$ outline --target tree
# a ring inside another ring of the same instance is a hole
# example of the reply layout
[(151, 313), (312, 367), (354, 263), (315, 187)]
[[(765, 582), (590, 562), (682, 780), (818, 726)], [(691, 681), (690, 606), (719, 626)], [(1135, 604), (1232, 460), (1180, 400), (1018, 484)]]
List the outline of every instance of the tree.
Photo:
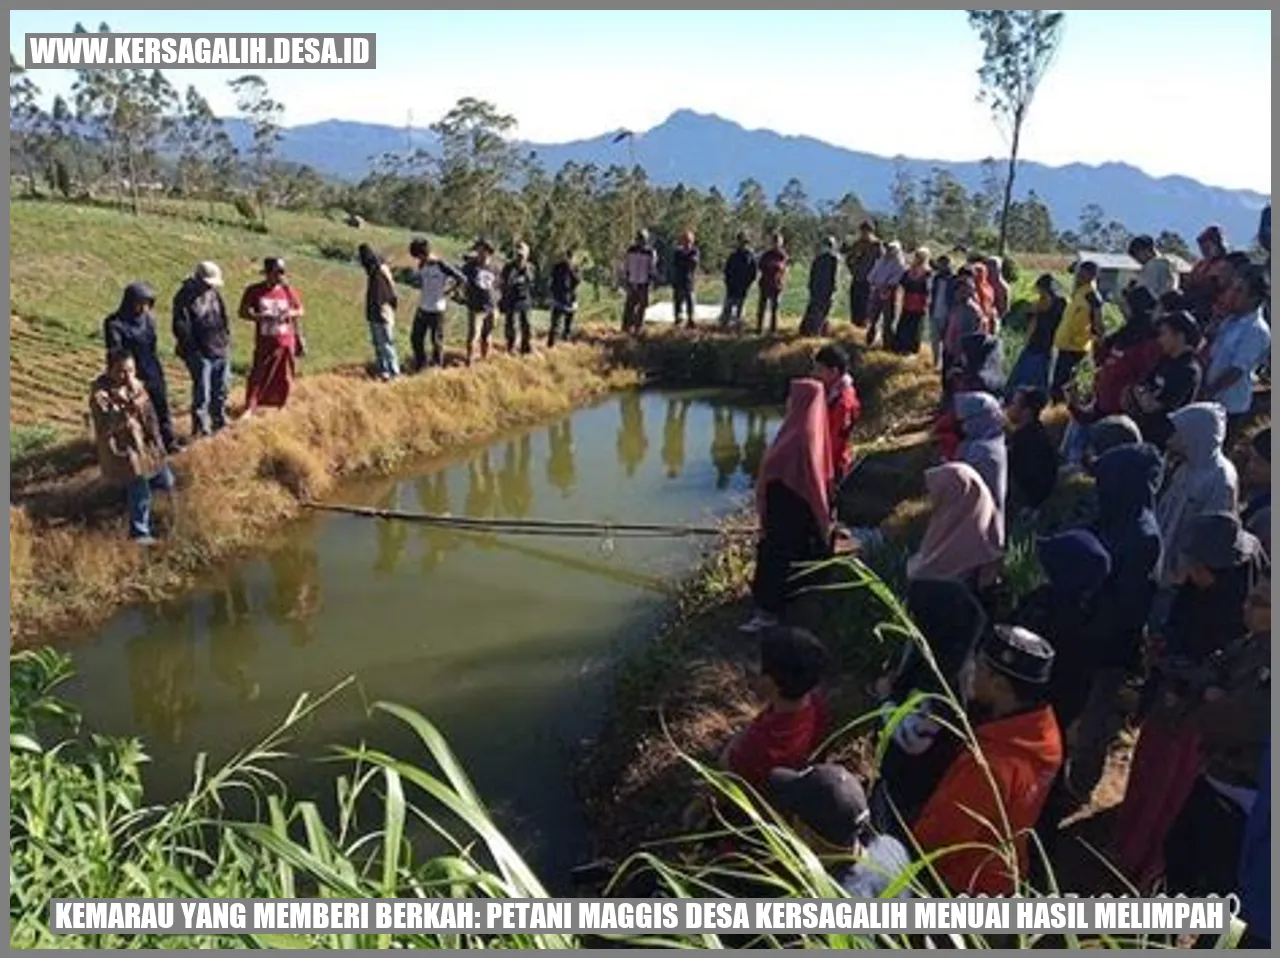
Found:
[(1110, 253), (1125, 253), (1132, 236), (1130, 232), (1124, 224), (1116, 220), (1111, 220), (1105, 225), (1100, 238), (1100, 247), (1102, 251)]
[(988, 104), (997, 123), (1005, 129), (1010, 138), (1010, 153), (1001, 206), (998, 245), (999, 256), (1004, 254), (1007, 237), (1008, 214), (1012, 196), (1023, 127), (1038, 87), (1051, 64), (1059, 43), (1065, 18), (1064, 13), (1038, 10), (970, 10), (968, 14), (969, 23), (978, 33), (983, 44), (983, 61), (978, 73), (980, 83), (979, 100)]
[(1156, 238), (1156, 247), (1162, 252), (1177, 256), (1189, 262), (1196, 258), (1190, 247), (1182, 236), (1174, 230), (1164, 230)]
[(923, 242), (926, 224), (920, 199), (917, 194), (917, 186), (915, 178), (906, 167), (904, 159), (899, 157), (895, 159), (895, 174), (890, 190), (890, 196), (894, 211), (896, 237), (907, 251), (914, 249)]
[(1019, 252), (1045, 253), (1054, 251), (1057, 241), (1049, 209), (1032, 190), (1024, 201), (1013, 201), (1010, 207), (1008, 221), (1008, 240), (1010, 247)]
[(928, 233), (931, 238), (949, 243), (956, 243), (966, 239), (969, 232), (971, 212), (971, 205), (968, 194), (963, 185), (947, 170), (935, 166), (924, 188), (925, 205), (928, 210)]
[(177, 191), (183, 195), (204, 196), (208, 198), (211, 208), (228, 167), (233, 172), (238, 160), (238, 153), (224, 127), (222, 120), (216, 116), (206, 99), (192, 85), (185, 92), (182, 113), (171, 129), (172, 145), (177, 151), (175, 170)]
[(1091, 250), (1101, 250), (1104, 240), (1104, 228), (1105, 212), (1098, 204), (1088, 204), (1081, 211), (1077, 230), (1080, 242), (1087, 248)]
[(249, 153), (252, 158), (252, 170), (259, 223), (266, 224), (266, 209), (277, 145), (283, 137), (282, 124), (284, 106), (271, 96), (267, 82), (259, 75), (245, 75), (227, 82), (235, 95), (237, 108), (250, 126), (252, 135)]
[(752, 177), (741, 182), (736, 191), (734, 213), (740, 227), (755, 235), (763, 234), (769, 213), (769, 205), (767, 195), (762, 185)]
[(515, 118), (500, 112), (492, 103), (465, 96), (442, 118), (430, 127), (440, 137), (441, 155), (439, 163), (440, 181), (446, 226), (456, 232), (489, 233), (496, 225), (497, 208), (494, 201), (499, 191), (511, 184), (520, 170), (523, 159), (517, 147), (506, 138), (518, 127)]
[(803, 185), (798, 178), (791, 177), (775, 199), (776, 223), (772, 224), (782, 231), (785, 237), (790, 237), (799, 248), (806, 248), (814, 243), (813, 228), (816, 224), (814, 213)]
[(38, 102), (40, 90), (11, 52), (10, 70), (11, 86), (11, 162), (14, 157), (22, 164), (27, 176), (27, 187), (29, 195), (36, 195), (36, 172), (41, 164), (45, 150), (48, 130), (47, 117)]

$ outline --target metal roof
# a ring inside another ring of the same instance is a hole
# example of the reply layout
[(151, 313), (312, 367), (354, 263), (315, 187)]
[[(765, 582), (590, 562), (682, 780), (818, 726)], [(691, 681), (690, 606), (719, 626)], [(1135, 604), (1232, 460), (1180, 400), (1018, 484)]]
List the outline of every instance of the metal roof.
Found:
[[(1138, 272), (1141, 268), (1141, 264), (1127, 254), (1120, 254), (1083, 250), (1077, 251), (1075, 262), (1091, 261), (1097, 264), (1100, 271), (1107, 271)], [(1181, 258), (1171, 253), (1162, 253), (1179, 273), (1187, 273), (1192, 269), (1191, 265)]]

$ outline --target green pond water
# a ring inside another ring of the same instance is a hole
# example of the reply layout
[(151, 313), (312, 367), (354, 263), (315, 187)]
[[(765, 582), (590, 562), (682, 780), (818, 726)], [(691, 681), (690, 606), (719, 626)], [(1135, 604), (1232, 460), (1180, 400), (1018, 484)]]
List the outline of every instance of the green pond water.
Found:
[[(150, 798), (164, 801), (187, 790), (198, 753), (217, 763), (257, 740), (284, 717), (299, 694), (324, 692), (349, 675), (357, 680), (311, 720), (296, 750), (318, 756), (328, 745), (366, 743), (409, 760), (425, 759), (425, 752), (408, 731), (387, 717), (369, 719), (367, 703), (386, 699), (417, 709), (440, 728), (508, 836), (552, 884), (591, 851), (571, 777), (584, 740), (597, 733), (618, 658), (653, 637), (674, 584), (694, 567), (708, 542), (690, 539), (578, 539), (461, 534), (436, 527), (317, 513), (291, 527), (260, 555), (223, 570), (178, 602), (125, 610), (96, 635), (70, 646), (78, 672), (67, 691), (95, 731), (140, 736), (152, 758), (144, 773)], [(396, 477), (347, 485), (331, 501), (404, 510), (482, 517), (706, 523), (749, 502), (751, 479), (776, 424), (776, 412), (714, 393), (628, 392), (547, 425)], [(292, 795), (331, 802), (334, 767), (295, 761), (282, 769)]]

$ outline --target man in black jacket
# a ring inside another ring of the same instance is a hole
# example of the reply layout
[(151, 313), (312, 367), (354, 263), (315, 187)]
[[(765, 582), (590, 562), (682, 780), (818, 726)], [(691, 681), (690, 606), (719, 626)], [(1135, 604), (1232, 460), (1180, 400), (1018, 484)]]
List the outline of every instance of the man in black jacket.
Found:
[(565, 253), (552, 267), (549, 281), (551, 301), (551, 311), (547, 343), (548, 347), (554, 346), (558, 336), (563, 339), (568, 339), (571, 333), (571, 325), (575, 314), (577, 302), (577, 290), (580, 283), (580, 275), (574, 263), (575, 250), (570, 247)]
[(837, 240), (833, 237), (828, 237), (818, 251), (810, 267), (808, 288), (809, 298), (801, 325), (801, 334), (808, 336), (820, 335), (826, 327), (836, 287), (839, 265)]
[(758, 269), (755, 255), (751, 248), (748, 235), (744, 232), (739, 232), (737, 236), (737, 246), (727, 259), (724, 268), (725, 299), (721, 324), (738, 326), (742, 323), (743, 310), (749, 291), (757, 276)]
[(225, 427), (230, 374), (228, 354), (230, 325), (225, 303), (219, 291), (223, 284), (222, 272), (215, 262), (205, 261), (198, 263), (193, 273), (180, 287), (172, 302), (173, 328), (177, 354), (186, 364), (192, 379), (192, 432), (194, 436), (207, 436)]
[(1039, 388), (1023, 386), (1015, 391), (1008, 406), (1007, 417), (1014, 430), (1008, 440), (1009, 480), (1019, 504), (1034, 513), (1048, 500), (1056, 484), (1059, 469), (1056, 447), (1046, 431), (1040, 417), (1048, 401), (1045, 391)]

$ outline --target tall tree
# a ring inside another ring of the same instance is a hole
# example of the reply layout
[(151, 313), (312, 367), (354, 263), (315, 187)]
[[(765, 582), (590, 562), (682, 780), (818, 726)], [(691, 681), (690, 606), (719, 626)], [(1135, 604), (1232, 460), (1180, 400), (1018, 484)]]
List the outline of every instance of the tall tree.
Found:
[(914, 249), (923, 242), (926, 225), (915, 178), (907, 167), (902, 156), (895, 159), (895, 173), (890, 189), (890, 196), (894, 211), (896, 237), (907, 251)]
[(47, 118), (38, 101), (40, 90), (11, 52), (10, 67), (11, 97), (11, 162), (15, 159), (21, 164), (26, 173), (28, 194), (36, 195), (36, 171), (42, 164), (48, 130)]
[(1086, 205), (1081, 211), (1079, 218), (1077, 232), (1080, 241), (1088, 250), (1101, 250), (1104, 241), (1105, 223), (1105, 212), (1098, 204), (1092, 203)]
[(500, 190), (510, 185), (520, 170), (523, 158), (519, 150), (508, 138), (517, 128), (515, 117), (500, 112), (493, 103), (465, 96), (443, 117), (430, 127), (441, 138), (440, 183), (448, 226), (459, 232), (491, 232), (497, 225), (497, 209), (494, 199)]
[(177, 155), (175, 167), (176, 185), (179, 192), (185, 195), (206, 197), (212, 205), (215, 200), (222, 172), (228, 163), (233, 170), (239, 156), (221, 120), (215, 115), (210, 105), (194, 86), (188, 86), (184, 96), (181, 115), (171, 129), (171, 143)]
[(804, 187), (799, 178), (791, 177), (775, 199), (775, 208), (777, 216), (776, 226), (800, 248), (806, 248), (814, 243), (814, 235), (815, 215)]
[(259, 221), (265, 225), (267, 205), (273, 172), (272, 165), (278, 145), (283, 135), (282, 125), (284, 105), (272, 97), (266, 81), (259, 75), (243, 75), (227, 83), (235, 95), (237, 108), (250, 127), (252, 136), (249, 152), (252, 159), (255, 199)]
[(1048, 207), (1042, 202), (1034, 191), (1030, 191), (1025, 200), (1015, 201), (1010, 205), (1008, 232), (1008, 240), (1010, 247), (1019, 252), (1040, 253), (1052, 252), (1056, 247), (1057, 239)]
[(764, 231), (769, 212), (769, 200), (761, 183), (753, 178), (749, 178), (738, 185), (735, 195), (734, 214), (739, 224), (739, 228), (746, 230), (754, 235), (759, 235)]
[(979, 99), (990, 106), (994, 118), (1010, 137), (1010, 153), (1002, 200), (997, 251), (1003, 256), (1006, 244), (1009, 206), (1011, 202), (1023, 127), (1039, 85), (1052, 62), (1061, 37), (1065, 16), (1062, 12), (1035, 10), (970, 10), (967, 15), (971, 27), (977, 31), (983, 44), (983, 61), (978, 73), (980, 82)]
[(1178, 256), (1189, 262), (1196, 259), (1185, 239), (1178, 232), (1171, 230), (1163, 230), (1156, 238), (1156, 244), (1158, 249), (1163, 252)]

